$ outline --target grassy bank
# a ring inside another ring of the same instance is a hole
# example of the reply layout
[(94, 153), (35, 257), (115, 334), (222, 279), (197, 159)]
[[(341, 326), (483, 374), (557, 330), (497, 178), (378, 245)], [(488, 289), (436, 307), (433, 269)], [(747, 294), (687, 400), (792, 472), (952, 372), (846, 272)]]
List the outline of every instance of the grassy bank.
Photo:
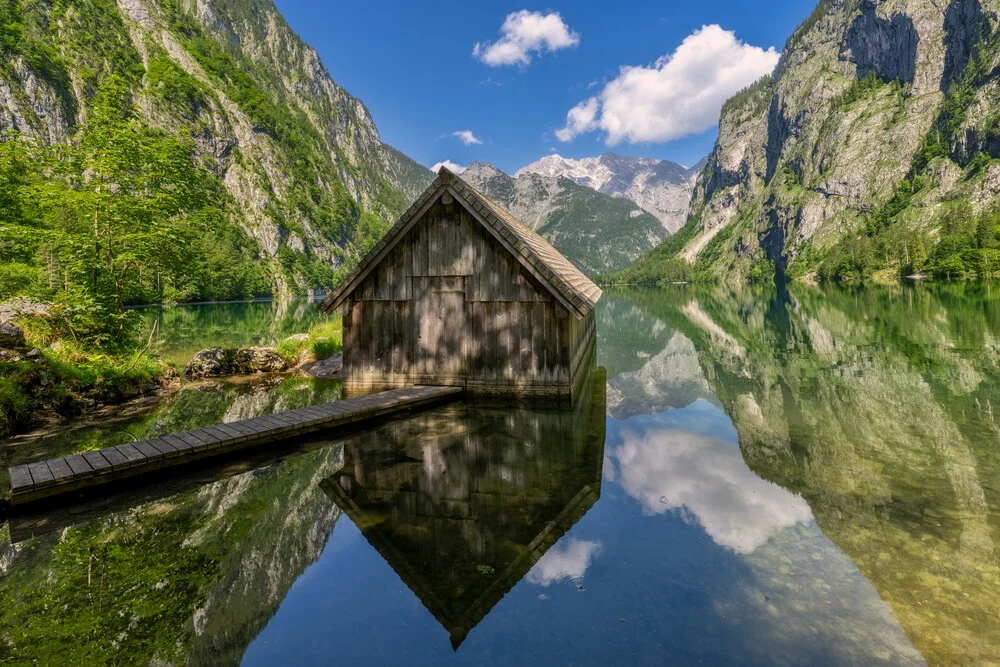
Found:
[(277, 348), (278, 353), (290, 364), (295, 364), (302, 360), (303, 353), (307, 351), (313, 359), (320, 360), (325, 359), (341, 351), (343, 346), (343, 338), (342, 321), (339, 314), (335, 314), (325, 321), (312, 325), (304, 336), (295, 336), (288, 338), (280, 343)]
[[(0, 439), (9, 437), (48, 417), (69, 417), (83, 414), (100, 406), (123, 402), (154, 390), (178, 372), (178, 368), (136, 348), (110, 352), (80, 345), (60, 335), (47, 318), (22, 318), (17, 322), (25, 330), (28, 348), (38, 348), (41, 353), (30, 356), (23, 353), (4, 352), (8, 358), (0, 358)], [(326, 359), (342, 350), (342, 322), (338, 315), (310, 326), (308, 332), (287, 338), (277, 346), (277, 352), (293, 367), (308, 361)]]
[(119, 402), (133, 398), (155, 389), (165, 377), (174, 373), (169, 366), (149, 355), (134, 352), (118, 355), (90, 354), (66, 345), (55, 345), (41, 350), (41, 356), (33, 358), (18, 357), (0, 361), (0, 439), (11, 436), (44, 416), (70, 416), (81, 413), (98, 405)]

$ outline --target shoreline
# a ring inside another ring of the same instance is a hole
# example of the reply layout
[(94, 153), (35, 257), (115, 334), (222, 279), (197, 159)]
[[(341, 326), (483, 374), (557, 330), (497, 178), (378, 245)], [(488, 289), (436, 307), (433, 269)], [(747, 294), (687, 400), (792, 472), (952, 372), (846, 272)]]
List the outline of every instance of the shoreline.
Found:
[(325, 359), (307, 359), (285, 370), (222, 375), (198, 378), (186, 378), (181, 374), (172, 374), (162, 377), (159, 385), (137, 395), (127, 397), (119, 401), (104, 401), (94, 398), (95, 404), (91, 409), (82, 410), (77, 414), (62, 415), (51, 410), (39, 411), (41, 416), (0, 440), (0, 452), (10, 447), (29, 445), (36, 440), (58, 435), (78, 428), (95, 426), (99, 423), (115, 424), (123, 419), (131, 419), (154, 409), (183, 391), (213, 386), (221, 382), (236, 384), (260, 382), (299, 375), (322, 381), (339, 381), (342, 358), (339, 352)]

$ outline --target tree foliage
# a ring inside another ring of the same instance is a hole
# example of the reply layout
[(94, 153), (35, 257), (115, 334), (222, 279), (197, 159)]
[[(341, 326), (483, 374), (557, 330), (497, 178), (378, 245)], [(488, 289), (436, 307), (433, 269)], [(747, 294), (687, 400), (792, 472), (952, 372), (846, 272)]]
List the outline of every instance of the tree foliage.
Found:
[(267, 292), (270, 287), (253, 256), (253, 244), (228, 222), (222, 210), (226, 198), (195, 160), (191, 141), (150, 128), (137, 118), (125, 81), (111, 76), (95, 98), (77, 142), (47, 148), (13, 136), (0, 144), (0, 299), (19, 294), (56, 300), (68, 333), (82, 343), (113, 349), (131, 345), (138, 318), (129, 305), (197, 298), (240, 298)]

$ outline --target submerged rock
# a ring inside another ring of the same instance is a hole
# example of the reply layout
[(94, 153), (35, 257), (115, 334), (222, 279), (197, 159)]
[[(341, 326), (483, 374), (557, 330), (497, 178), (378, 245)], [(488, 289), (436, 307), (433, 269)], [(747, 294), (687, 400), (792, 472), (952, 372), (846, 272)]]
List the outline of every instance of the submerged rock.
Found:
[(26, 347), (25, 335), (22, 329), (16, 325), (10, 322), (2, 322), (0, 325), (0, 348), (15, 349), (22, 349)]
[(204, 377), (271, 372), (281, 372), (288, 369), (287, 363), (274, 348), (263, 348), (257, 347), (230, 349), (217, 347), (199, 351), (184, 369), (184, 376), (197, 378)]
[(342, 379), (343, 359), (342, 354), (336, 354), (326, 359), (313, 362), (302, 367), (302, 371), (313, 377), (328, 379)]

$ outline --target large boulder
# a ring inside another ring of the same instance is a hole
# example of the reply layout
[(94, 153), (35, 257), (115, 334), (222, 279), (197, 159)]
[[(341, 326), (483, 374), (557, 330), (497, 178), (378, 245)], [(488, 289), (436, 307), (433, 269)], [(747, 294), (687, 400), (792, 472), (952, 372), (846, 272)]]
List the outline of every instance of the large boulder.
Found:
[(286, 362), (274, 348), (261, 348), (257, 347), (230, 349), (217, 347), (199, 351), (184, 369), (184, 376), (195, 378), (285, 371), (289, 368)]
[(199, 377), (216, 376), (226, 374), (229, 365), (226, 359), (226, 351), (220, 347), (216, 347), (202, 350), (195, 354), (184, 370), (184, 375), (188, 377)]
[(26, 348), (25, 334), (21, 328), (11, 322), (2, 322), (0, 325), (0, 348), (12, 349), (16, 350)]
[(270, 372), (281, 372), (287, 370), (288, 366), (284, 359), (280, 356), (274, 348), (243, 348), (236, 350), (233, 362), (234, 372), (244, 374)]
[(7, 322), (22, 317), (51, 317), (52, 304), (43, 302), (35, 302), (25, 297), (17, 297), (4, 303), (0, 303), (0, 322)]

